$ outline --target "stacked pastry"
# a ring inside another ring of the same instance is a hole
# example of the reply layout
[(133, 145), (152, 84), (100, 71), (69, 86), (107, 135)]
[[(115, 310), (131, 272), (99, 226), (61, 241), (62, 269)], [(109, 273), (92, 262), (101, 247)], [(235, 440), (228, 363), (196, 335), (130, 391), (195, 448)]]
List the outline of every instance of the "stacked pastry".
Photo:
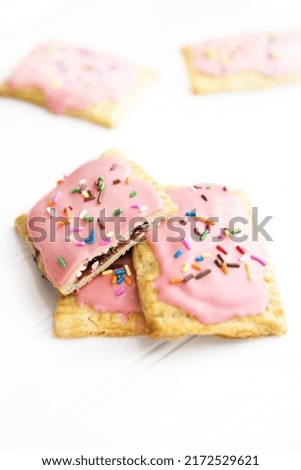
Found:
[(17, 217), (16, 226), (20, 234), (27, 242), (42, 273), (60, 294), (55, 315), (55, 335), (64, 337), (95, 336), (122, 336), (148, 334), (153, 337), (173, 339), (185, 335), (219, 335), (231, 337), (249, 337), (272, 334), (279, 335), (285, 332), (284, 316), (273, 272), (263, 246), (252, 226), (249, 203), (241, 192), (233, 193), (223, 186), (199, 183), (189, 187), (163, 188), (139, 167), (116, 151), (109, 151), (96, 159), (84, 164), (62, 180), (32, 208), (28, 214)]

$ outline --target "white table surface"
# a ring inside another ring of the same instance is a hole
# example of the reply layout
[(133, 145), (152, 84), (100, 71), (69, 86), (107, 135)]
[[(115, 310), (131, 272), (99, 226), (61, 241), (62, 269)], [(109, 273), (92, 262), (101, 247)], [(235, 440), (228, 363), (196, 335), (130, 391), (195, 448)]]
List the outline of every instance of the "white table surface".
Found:
[[(201, 38), (234, 32), (284, 29), (300, 25), (300, 2), (293, 0), (275, 1), (203, 0), (97, 0), (0, 0), (0, 79), (4, 78), (21, 57), (39, 42), (55, 39), (97, 48), (119, 54), (158, 70), (158, 78), (125, 121), (116, 130), (108, 130), (80, 120), (55, 116), (35, 106), (9, 99), (0, 98), (1, 232), (0, 275), (1, 296), (0, 323), (0, 444), (3, 449), (76, 449), (99, 448), (186, 449), (199, 446), (203, 449), (293, 450), (300, 446), (301, 392), (300, 225), (300, 176), (298, 165), (301, 152), (301, 85), (253, 92), (196, 97), (191, 95), (179, 47)], [(288, 332), (284, 337), (242, 341), (193, 337), (174, 342), (153, 341), (146, 338), (61, 340), (53, 338), (52, 327), (56, 295), (48, 283), (43, 280), (24, 244), (14, 231), (14, 217), (26, 210), (65, 173), (110, 147), (118, 148), (142, 165), (162, 183), (190, 184), (200, 180), (225, 184), (229, 187), (246, 189), (262, 216), (274, 215), (268, 229), (275, 240), (268, 245), (277, 273), (288, 322)]]

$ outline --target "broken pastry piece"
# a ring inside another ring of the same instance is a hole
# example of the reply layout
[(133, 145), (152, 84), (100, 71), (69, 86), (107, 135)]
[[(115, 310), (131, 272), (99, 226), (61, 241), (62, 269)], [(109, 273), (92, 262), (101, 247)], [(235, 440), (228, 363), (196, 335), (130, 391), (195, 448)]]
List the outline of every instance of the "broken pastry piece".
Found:
[(150, 328), (151, 336), (157, 338), (165, 337), (170, 339), (188, 335), (218, 335), (235, 338), (241, 338), (283, 334), (286, 329), (283, 311), (273, 271), (261, 242), (252, 228), (248, 202), (243, 193), (234, 193), (221, 186), (204, 184), (199, 184), (192, 187), (182, 187), (166, 190), (179, 209), (178, 214), (159, 226), (155, 235), (151, 231), (147, 236), (147, 240), (134, 247), (134, 265), (136, 270), (138, 286), (143, 312)]
[(58, 186), (44, 196), (32, 209), (28, 215), (22, 215), (16, 219), (16, 226), (22, 237), (26, 239), (37, 263), (43, 274), (61, 294), (67, 295), (82, 287), (98, 274), (106, 269), (135, 244), (139, 242), (150, 228), (175, 212), (176, 208), (164, 190), (136, 164), (129, 161), (116, 151), (109, 151), (97, 159), (84, 164), (63, 180), (58, 182)]
[(58, 301), (55, 316), (55, 336), (72, 338), (90, 336), (121, 337), (146, 334), (148, 330), (139, 302), (135, 274), (133, 266), (131, 253), (129, 251), (108, 269), (97, 276), (92, 281), (77, 292), (65, 297), (61, 297)]
[(55, 114), (65, 114), (88, 120), (109, 127), (114, 127), (121, 121), (134, 104), (144, 88), (154, 79), (154, 72), (132, 64), (124, 60), (93, 50), (56, 43), (50, 43), (38, 46), (8, 78), (3, 85), (0, 85), (0, 94), (29, 101), (46, 107)]
[(278, 85), (301, 82), (301, 31), (260, 34), (246, 34), (222, 38), (210, 39), (185, 47), (182, 51), (188, 70), (192, 91), (196, 94), (203, 94), (222, 91), (235, 91), (269, 87)]

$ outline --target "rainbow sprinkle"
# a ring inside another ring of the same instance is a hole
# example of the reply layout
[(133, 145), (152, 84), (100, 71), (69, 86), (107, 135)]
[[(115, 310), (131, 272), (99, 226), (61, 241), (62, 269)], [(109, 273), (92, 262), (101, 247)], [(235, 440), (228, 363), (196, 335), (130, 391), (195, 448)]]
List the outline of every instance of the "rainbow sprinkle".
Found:
[(182, 271), (183, 273), (187, 272), (190, 267), (190, 263), (186, 262), (187, 263), (184, 263), (182, 267)]
[(199, 262), (204, 260), (204, 257), (203, 256), (199, 256), (195, 258), (195, 261)]
[(181, 283), (183, 281), (182, 278), (172, 278), (174, 279), (170, 279), (169, 283), (173, 285), (175, 285)]
[(107, 269), (109, 270), (106, 270), (102, 272), (102, 276), (106, 276), (112, 274), (113, 272), (113, 270), (111, 269)]
[(117, 216), (121, 214), (123, 211), (121, 208), (117, 208), (119, 209), (114, 210), (112, 214), (113, 216)]
[(132, 208), (138, 209), (142, 206), (140, 204), (136, 203), (134, 204), (132, 204), (131, 207)]
[(137, 193), (135, 190), (129, 193), (129, 197), (131, 197), (131, 198), (137, 195)]
[(64, 269), (66, 268), (67, 264), (63, 257), (58, 257), (57, 260), (58, 264)]
[(188, 211), (184, 214), (189, 217), (189, 216), (194, 217), (196, 216), (196, 211), (194, 210), (190, 210), (192, 211)]
[(246, 261), (245, 266), (247, 273), (248, 280), (252, 281), (253, 280), (253, 276), (250, 264), (247, 262)]
[(59, 192), (57, 192), (54, 197), (53, 199), (53, 203), (57, 203), (59, 201), (61, 193)]
[(179, 250), (178, 249), (174, 255), (175, 258), (179, 258), (183, 253), (183, 251), (184, 250), (180, 249)]
[(263, 266), (266, 266), (266, 262), (260, 258), (254, 255), (251, 255), (251, 259), (252, 259), (258, 262)]
[(182, 240), (182, 242), (183, 244), (187, 250), (191, 250), (192, 246), (191, 248), (191, 245), (187, 239), (186, 239)]
[(83, 241), (77, 241), (75, 244), (76, 246), (81, 247), (85, 246), (85, 242)]
[(120, 288), (116, 291), (115, 295), (116, 293), (116, 296), (119, 296), (124, 294), (125, 290), (124, 288)]
[(83, 241), (87, 244), (93, 244), (95, 241), (95, 230), (92, 230), (90, 233), (89, 237)]

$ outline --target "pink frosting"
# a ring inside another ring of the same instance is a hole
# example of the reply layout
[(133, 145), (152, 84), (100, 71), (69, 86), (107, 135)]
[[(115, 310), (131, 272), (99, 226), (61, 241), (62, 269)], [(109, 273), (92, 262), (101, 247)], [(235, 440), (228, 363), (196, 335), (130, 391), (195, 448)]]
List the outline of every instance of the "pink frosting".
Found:
[(86, 110), (89, 106), (111, 100), (117, 101), (136, 87), (138, 82), (138, 68), (121, 59), (92, 50), (54, 43), (38, 46), (8, 79), (9, 86), (14, 89), (20, 89), (26, 87), (40, 88), (45, 96), (49, 109), (55, 113), (62, 114), (70, 110)]
[[(229, 221), (234, 217), (240, 216), (250, 220), (247, 210), (241, 201), (235, 194), (216, 185), (200, 184), (201, 189), (183, 188), (171, 189), (167, 191), (179, 209), (178, 215), (189, 221), (194, 218), (185, 216), (186, 212), (196, 208), (196, 214), (207, 219), (211, 217), (219, 217), (219, 222), (211, 227), (211, 231), (203, 241), (195, 235), (190, 223), (183, 225), (179, 222), (173, 222), (174, 227), (183, 231), (182, 241), (168, 241), (167, 236), (174, 238), (179, 235), (169, 225), (165, 223), (159, 226), (158, 242), (153, 240), (152, 233), (148, 233), (148, 239), (160, 264), (161, 273), (154, 285), (157, 290), (160, 299), (183, 310), (205, 324), (215, 324), (239, 316), (255, 315), (264, 312), (269, 300), (268, 292), (264, 283), (264, 267), (256, 260), (251, 258), (252, 254), (262, 260), (264, 256), (259, 242), (251, 240), (252, 228), (250, 223), (244, 225), (237, 223), (234, 228), (241, 228), (241, 233), (235, 236), (248, 235), (248, 240), (244, 242), (237, 242), (228, 237), (213, 243), (212, 237), (220, 234), (222, 228), (229, 228)], [(196, 275), (210, 268), (212, 272), (199, 280), (194, 277), (187, 282), (171, 285), (169, 280), (177, 278), (183, 278), (191, 274)], [(238, 263), (240, 268), (229, 267), (227, 276), (214, 262), (219, 253), (227, 263)], [(237, 250), (236, 246), (249, 248), (246, 257), (246, 261), (239, 261), (242, 256)], [(201, 234), (205, 231), (205, 223), (198, 220), (195, 224)], [(253, 276), (253, 280), (249, 280), (244, 263), (249, 263)], [(194, 259), (204, 254), (211, 254), (201, 262)], [(188, 270), (183, 274), (182, 269), (186, 262), (189, 266)], [(193, 268), (192, 264), (199, 265), (203, 271), (198, 271)], [(221, 246), (228, 254), (223, 254), (216, 247)], [(174, 255), (179, 250), (184, 251), (177, 259)], [(202, 194), (207, 200), (203, 199)]]
[[(145, 181), (137, 179), (127, 179), (131, 171), (131, 165), (126, 159), (115, 157), (106, 157), (90, 161), (81, 166), (71, 174), (60, 184), (41, 199), (30, 212), (28, 227), (29, 235), (36, 238), (34, 242), (35, 247), (40, 251), (47, 275), (55, 284), (64, 285), (83, 263), (97, 255), (106, 252), (116, 241), (118, 227), (115, 223), (119, 217), (111, 216), (116, 209), (123, 209), (121, 216), (126, 218), (120, 224), (120, 231), (122, 235), (128, 231), (130, 222), (134, 217), (146, 218), (154, 214), (162, 208), (162, 200), (151, 184)], [(72, 207), (70, 225), (64, 226), (54, 225), (52, 236), (54, 240), (51, 240), (51, 225), (52, 219), (47, 211), (47, 202), (57, 200), (50, 209), (55, 208), (56, 216), (65, 217), (65, 208)], [(96, 199), (85, 202), (82, 193), (72, 193), (71, 189), (80, 187), (82, 180), (86, 180), (86, 190), (92, 190)], [(101, 231), (97, 221), (100, 211), (105, 209), (105, 216), (113, 219), (105, 223), (105, 231)], [(102, 194), (101, 205), (97, 201), (99, 192), (95, 182), (101, 175), (106, 186)], [(93, 229), (95, 230), (95, 243), (79, 242), (84, 246), (78, 246), (77, 236), (87, 240)], [(80, 219), (79, 224), (75, 223), (74, 218), (83, 215), (82, 210), (86, 210), (85, 216), (94, 217), (94, 223)], [(42, 227), (46, 232), (45, 240), (36, 240), (40, 235), (34, 227)], [(140, 206), (145, 206), (143, 212), (138, 208), (131, 208), (134, 201)], [(62, 267), (57, 259), (62, 257), (67, 266)], [(36, 217), (44, 217), (44, 221), (33, 223)], [(70, 229), (71, 241), (66, 236), (66, 227)], [(73, 227), (79, 227), (80, 232), (73, 232)], [(133, 190), (137, 193), (134, 197), (129, 197)], [(106, 240), (106, 235), (110, 236)]]
[(232, 74), (247, 71), (251, 71), (263, 74), (267, 76), (279, 76), (288, 74), (301, 72), (301, 34), (297, 32), (285, 32), (287, 33), (267, 34), (248, 34), (223, 38), (208, 40), (192, 46), (192, 55), (193, 67), (198, 71), (209, 75), (220, 76)]
[(124, 281), (121, 285), (124, 289), (124, 294), (117, 296), (116, 291), (121, 287), (111, 284), (111, 275), (104, 276), (100, 274), (82, 288), (76, 293), (77, 302), (80, 306), (87, 305), (100, 312), (115, 313), (122, 313), (125, 317), (130, 313), (134, 312), (138, 313), (142, 311), (139, 302), (135, 273), (133, 267), (131, 254), (127, 254), (118, 260), (118, 264), (128, 265), (132, 274), (130, 278), (132, 282), (132, 285), (127, 285)]

